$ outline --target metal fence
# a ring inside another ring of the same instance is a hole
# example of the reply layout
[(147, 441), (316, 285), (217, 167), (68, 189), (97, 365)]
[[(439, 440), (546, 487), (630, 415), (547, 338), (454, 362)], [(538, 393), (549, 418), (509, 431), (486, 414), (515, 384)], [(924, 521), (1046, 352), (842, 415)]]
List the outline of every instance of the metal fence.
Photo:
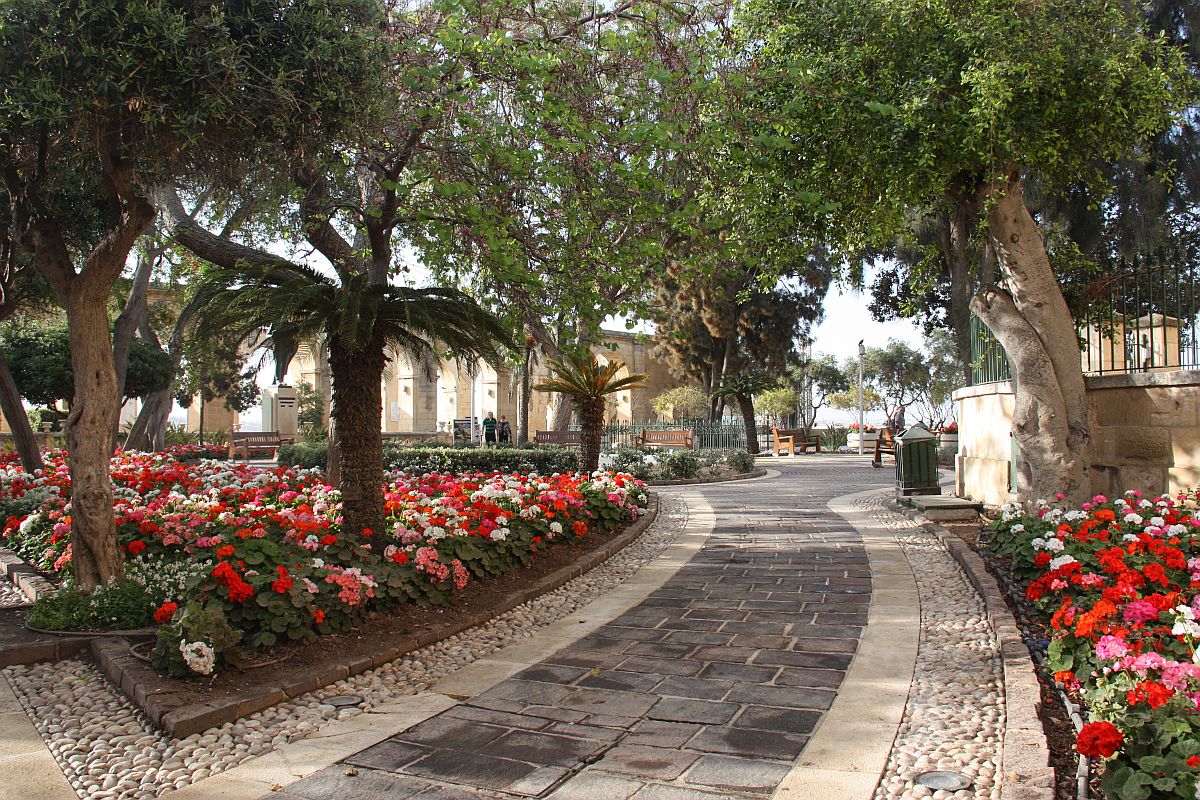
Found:
[[(745, 449), (747, 445), (745, 427), (740, 420), (733, 422), (713, 422), (706, 420), (693, 420), (672, 422), (652, 421), (610, 424), (605, 426), (601, 447), (605, 450), (634, 446), (636, 437), (642, 430), (655, 430), (687, 428), (692, 430), (696, 449)], [(761, 445), (765, 446), (771, 428), (764, 426), (757, 427)], [(578, 430), (579, 425), (573, 425), (571, 429)]]
[[(1136, 261), (1076, 290), (1080, 295), (1077, 303), (1083, 310), (1077, 314), (1076, 328), (1083, 372), (1093, 375), (1179, 370), (1200, 368), (1200, 294), (1197, 290), (1195, 270), (1187, 267), (1169, 266), (1142, 266)], [(983, 323), (973, 315), (971, 322), (972, 360), (972, 384), (1009, 380), (1012, 375), (1003, 348)]]

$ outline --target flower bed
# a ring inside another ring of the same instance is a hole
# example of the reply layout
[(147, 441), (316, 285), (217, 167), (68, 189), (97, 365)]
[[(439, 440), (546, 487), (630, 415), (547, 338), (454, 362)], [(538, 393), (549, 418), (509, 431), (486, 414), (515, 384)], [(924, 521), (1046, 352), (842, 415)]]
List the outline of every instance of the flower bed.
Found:
[[(133, 628), (138, 613), (160, 626), (154, 662), (174, 675), (205, 674), (236, 661), (241, 652), (349, 629), (370, 610), (393, 609), (405, 603), (444, 603), (473, 579), (499, 575), (531, 561), (554, 542), (614, 528), (637, 517), (646, 500), (644, 485), (626, 475), (518, 474), (493, 473), (393, 475), (386, 489), (387, 530), (350, 532), (340, 528), (340, 496), (313, 471), (288, 468), (266, 469), (215, 461), (181, 462), (167, 455), (127, 453), (113, 459), (114, 513), (132, 584), (109, 587), (90, 598), (68, 589), (35, 611), (34, 618), (68, 627), (81, 621)], [(70, 562), (69, 475), (61, 453), (50, 453), (44, 475), (29, 477), (11, 460), (0, 465), (0, 518), (4, 519), (3, 543), (48, 572), (66, 572)]]
[(1114, 501), (1099, 495), (1075, 510), (1040, 502), (1032, 515), (1008, 505), (995, 525), (995, 549), (1011, 558), (1014, 575), (1026, 581), (1026, 597), (1043, 612), (1052, 632), (1046, 662), (1057, 678), (1084, 701), (1090, 718), (1077, 738), (1076, 749), (1084, 756), (1108, 759), (1102, 784), (1109, 797), (1124, 800), (1200, 797), (1200, 658), (1195, 649), (1200, 636), (1200, 526), (1196, 494), (1148, 499), (1133, 491)]

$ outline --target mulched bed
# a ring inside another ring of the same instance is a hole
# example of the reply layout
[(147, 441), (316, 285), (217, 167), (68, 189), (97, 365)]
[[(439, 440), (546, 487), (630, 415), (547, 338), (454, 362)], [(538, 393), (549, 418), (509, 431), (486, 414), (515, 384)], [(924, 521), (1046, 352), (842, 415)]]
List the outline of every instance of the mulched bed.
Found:
[(261, 651), (239, 671), (231, 669), (219, 672), (209, 680), (175, 680), (150, 669), (139, 670), (138, 680), (147, 684), (143, 690), (167, 711), (205, 703), (219, 703), (254, 690), (288, 685), (311, 676), (334, 674), (337, 668), (362, 659), (377, 657), (399, 642), (417, 637), (439, 639), (438, 630), (451, 631), (487, 611), (504, 607), (508, 601), (527, 592), (543, 578), (560, 569), (575, 564), (589, 553), (600, 549), (628, 529), (624, 527), (609, 533), (591, 533), (583, 539), (556, 545), (540, 555), (533, 565), (494, 579), (472, 581), (463, 591), (455, 593), (453, 604), (448, 606), (408, 606), (396, 614), (371, 613), (359, 628), (343, 634), (321, 636), (313, 642), (272, 647)]
[[(1078, 756), (1074, 749), (1076, 732), (1067, 710), (1061, 701), (1052, 679), (1038, 669), (1036, 673), (1041, 689), (1041, 703), (1038, 711), (1049, 746), (1052, 764), (1055, 771), (1055, 800), (1077, 800), (1076, 775)], [(1007, 560), (979, 546), (979, 535), (982, 530), (978, 524), (963, 524), (941, 523), (945, 528), (965, 542), (980, 555), (988, 569), (997, 580), (1006, 601), (1024, 636), (1031, 639), (1049, 639), (1049, 628), (1038, 621), (1028, 618), (1023, 610), (1019, 609), (1012, 594), (1004, 589), (1006, 584), (1002, 581), (1008, 577)], [(1105, 796), (1099, 785), (1099, 778), (1094, 769), (1088, 796), (1102, 800)]]

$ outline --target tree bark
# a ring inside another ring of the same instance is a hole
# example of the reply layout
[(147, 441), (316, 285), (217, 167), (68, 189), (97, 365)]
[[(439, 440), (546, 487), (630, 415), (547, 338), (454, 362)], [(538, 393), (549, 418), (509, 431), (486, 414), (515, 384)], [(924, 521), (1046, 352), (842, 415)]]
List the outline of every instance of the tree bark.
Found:
[[(136, 330), (148, 319), (149, 313), (147, 295), (154, 264), (157, 258), (156, 245), (147, 242), (138, 254), (137, 266), (133, 277), (131, 289), (124, 307), (114, 324), (113, 331), (113, 357), (118, 397), (124, 399), (130, 351)], [(113, 434), (113, 445), (115, 449), (120, 441), (119, 413)]]
[(519, 445), (527, 443), (530, 439), (529, 420), (532, 388), (531, 371), (532, 343), (527, 341), (524, 351), (524, 357), (521, 368), (519, 386), (519, 392), (517, 416), (517, 427), (515, 437), (515, 443)]
[(757, 429), (752, 396), (737, 394), (736, 400), (744, 423), (748, 453), (757, 454), (761, 451), (757, 435)]
[(1014, 177), (1003, 185), (987, 188), (989, 234), (1008, 291), (985, 285), (970, 304), (1005, 349), (1011, 365), (1017, 394), (1013, 430), (1025, 468), (1018, 470), (1018, 493), (1025, 500), (1048, 498), (1059, 491), (1075, 502), (1089, 495), (1090, 428), (1087, 398), (1074, 322), (1046, 252), (1042, 237), (1022, 198), (1020, 180)]
[(43, 468), (43, 463), (40, 457), (40, 449), (24, 408), (21, 397), (2, 351), (0, 351), (0, 408), (12, 433), (15, 447), (25, 472), (31, 474)]
[(358, 532), (365, 528), (377, 531), (383, 530), (384, 510), (383, 483), (384, 479), (381, 426), (382, 406), (380, 387), (387, 360), (384, 338), (376, 333), (360, 351), (348, 351), (335, 336), (330, 344), (333, 391), (333, 418), (337, 436), (336, 445), (341, 470), (340, 483), (343, 505), (343, 530)]
[(598, 469), (598, 465), (604, 427), (605, 407), (605, 397), (598, 398), (582, 398), (577, 401), (582, 430), (581, 437), (580, 467), (582, 471), (590, 474)]
[(969, 253), (968, 248), (970, 235), (969, 220), (970, 210), (964, 200), (954, 201), (948, 228), (948, 235), (944, 245), (946, 249), (946, 263), (950, 281), (950, 297), (948, 317), (959, 355), (959, 359), (966, 385), (970, 385), (972, 378), (971, 364), (972, 360), (971, 350), (970, 315), (971, 289)]

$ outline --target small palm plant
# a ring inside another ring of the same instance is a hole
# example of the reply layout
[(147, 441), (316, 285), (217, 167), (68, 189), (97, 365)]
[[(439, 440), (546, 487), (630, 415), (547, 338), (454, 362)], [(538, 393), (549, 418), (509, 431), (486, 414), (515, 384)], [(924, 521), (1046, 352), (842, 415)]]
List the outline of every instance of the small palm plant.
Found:
[(335, 278), (301, 265), (245, 265), (232, 268), (216, 267), (204, 272), (194, 297), (201, 335), (222, 330), (248, 336), (258, 329), (270, 329), (272, 341), (278, 350), (294, 352), (297, 342), (323, 340), (328, 347), (333, 395), (332, 413), (340, 475), (345, 530), (382, 529), (384, 519), (381, 384), (390, 351), (404, 353), (414, 365), (442, 353), (471, 360), (482, 359), (497, 363), (501, 346), (510, 346), (510, 335), (499, 319), (462, 292), (447, 288), (412, 288), (373, 284), (367, 275), (343, 272)]
[(615, 376), (627, 366), (621, 359), (612, 359), (603, 365), (591, 352), (581, 355), (569, 355), (560, 360), (552, 361), (548, 364), (552, 377), (537, 384), (534, 388), (539, 391), (560, 393), (570, 398), (580, 419), (582, 429), (580, 462), (583, 470), (593, 473), (598, 467), (601, 442), (603, 431), (606, 397), (624, 389), (643, 388), (648, 375), (632, 374), (619, 378)]
[(750, 454), (758, 454), (759, 448), (753, 400), (754, 396), (778, 387), (779, 379), (760, 372), (747, 372), (727, 376), (713, 393), (715, 397), (732, 397), (736, 401), (745, 426), (747, 449)]

